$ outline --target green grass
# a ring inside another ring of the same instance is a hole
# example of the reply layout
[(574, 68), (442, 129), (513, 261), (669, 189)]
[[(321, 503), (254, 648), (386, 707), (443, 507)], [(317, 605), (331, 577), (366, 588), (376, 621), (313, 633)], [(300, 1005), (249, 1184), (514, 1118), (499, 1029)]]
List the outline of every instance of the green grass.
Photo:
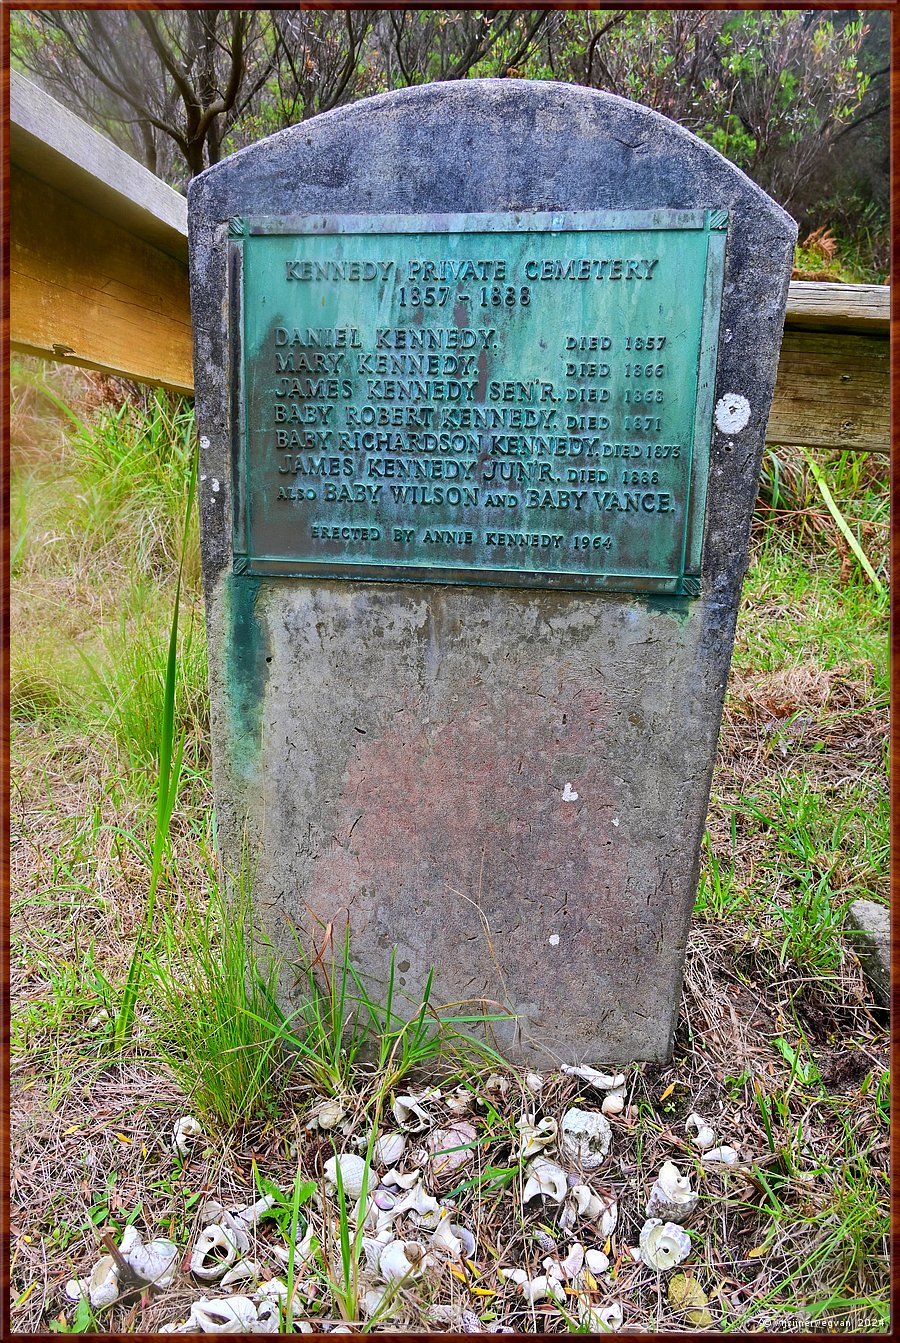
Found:
[[(13, 618), (11, 697), (13, 752), (13, 1038), (16, 1081), (54, 1134), (48, 1162), (94, 1128), (111, 1130), (104, 1170), (119, 1171), (118, 1183), (77, 1166), (86, 1206), (73, 1212), (69, 1187), (36, 1216), (33, 1269), (63, 1281), (92, 1245), (93, 1216), (120, 1225), (142, 1206), (149, 1224), (187, 1244), (212, 1157), (173, 1165), (167, 1147), (173, 1117), (189, 1106), (208, 1124), (211, 1152), (244, 1141), (249, 1152), (284, 1150), (308, 1104), (330, 1094), (345, 1104), (352, 1137), (374, 1135), (398, 1089), (435, 1082), (473, 1092), (477, 1158), (449, 1191), (491, 1245), (479, 1269), (490, 1292), (498, 1286), (490, 1268), (514, 1242), (539, 1263), (533, 1232), (550, 1213), (523, 1209), (515, 1121), (524, 1105), (555, 1114), (557, 1080), (535, 1102), (492, 1052), (465, 1039), (486, 1020), (434, 1002), (430, 980), (411, 1000), (394, 992), (393, 963), (386, 957), (387, 1003), (373, 999), (342, 934), (317, 949), (298, 944), (277, 956), (251, 924), (253, 854), (238, 874), (217, 870), (207, 739), (205, 642), (195, 520), (184, 513), (194, 430), (189, 406), (158, 394), (138, 399), (128, 410), (70, 414), (31, 387), (58, 418), (58, 440), (36, 434), (12, 462)], [(888, 686), (886, 606), (800, 457), (778, 448), (767, 458), (703, 853), (686, 983), (705, 966), (702, 997), (685, 1014), (670, 1069), (635, 1072), (635, 1124), (621, 1153), (635, 1175), (634, 1208), (688, 1109), (709, 1107), (726, 1139), (752, 1120), (755, 1186), (696, 1173), (709, 1213), (695, 1239), (697, 1268), (723, 1331), (739, 1333), (762, 1312), (789, 1327), (799, 1306), (822, 1328), (879, 1327), (885, 1319), (887, 1077), (877, 1053), (877, 1022), (855, 996), (862, 983), (842, 920), (849, 899), (886, 899), (888, 801), (883, 740)], [(316, 1205), (307, 1139), (271, 1178), (286, 1192), (274, 1214), (289, 1246), (308, 1220), (323, 1231), (314, 1276), (340, 1317), (359, 1317), (359, 1245), (347, 1201), (337, 1194), (333, 1240)], [(880, 580), (886, 576), (885, 464), (847, 452), (817, 456), (833, 500)], [(134, 1112), (132, 1092), (98, 1106), (92, 1090), (147, 1074), (167, 1102), (149, 1121), (164, 1137), (123, 1195), (121, 1127)], [(469, 1302), (486, 1324), (496, 1317), (533, 1330), (542, 1320), (504, 1290)], [(631, 1304), (643, 1327), (670, 1323), (663, 1302), (639, 1288)], [(33, 1330), (58, 1315), (59, 1305), (35, 1308), (36, 1292), (16, 1312)], [(407, 1326), (410, 1292), (404, 1287), (384, 1309)], [(128, 1000), (131, 1029), (112, 1050), (115, 1015)], [(845, 1085), (832, 1081), (835, 1057), (864, 1070)], [(506, 1098), (484, 1080), (494, 1070), (513, 1080)], [(745, 1304), (731, 1305), (726, 1277), (748, 1288)], [(620, 1244), (635, 1244), (640, 1223), (625, 1223)], [(183, 553), (180, 620), (171, 621)], [(69, 1309), (67, 1329), (87, 1323)], [(744, 1013), (732, 1031), (731, 1004)]]

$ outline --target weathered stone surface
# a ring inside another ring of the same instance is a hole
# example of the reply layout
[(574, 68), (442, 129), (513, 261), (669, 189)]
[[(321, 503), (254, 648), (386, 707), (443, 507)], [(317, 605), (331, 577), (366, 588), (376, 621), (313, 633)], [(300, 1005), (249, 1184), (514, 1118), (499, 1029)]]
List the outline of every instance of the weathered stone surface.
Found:
[[(399, 981), (415, 1002), (434, 964), (434, 1003), (486, 998), (516, 1018), (495, 1028), (496, 1039), (511, 1056), (535, 1061), (661, 1059), (669, 1055), (721, 712), (796, 231), (788, 216), (712, 149), (660, 116), (616, 97), (570, 86), (504, 80), (446, 83), (387, 94), (313, 119), (231, 157), (194, 180), (189, 195), (197, 411), (202, 443), (201, 514), (219, 836), (227, 866), (237, 869), (245, 835), (260, 914), (289, 952), (288, 917), (311, 939), (330, 922), (337, 942), (349, 916), (353, 957), (373, 986), (383, 982), (395, 942)], [(226, 319), (226, 219), (243, 214), (432, 212), (575, 209), (641, 210), (658, 207), (730, 210), (715, 399), (745, 397), (750, 420), (731, 428), (726, 403), (712, 442), (701, 598), (687, 599), (235, 576), (231, 571), (231, 477)]]
[(846, 916), (850, 942), (877, 999), (882, 1006), (890, 1007), (890, 914), (887, 908), (870, 900), (858, 899), (849, 904)]

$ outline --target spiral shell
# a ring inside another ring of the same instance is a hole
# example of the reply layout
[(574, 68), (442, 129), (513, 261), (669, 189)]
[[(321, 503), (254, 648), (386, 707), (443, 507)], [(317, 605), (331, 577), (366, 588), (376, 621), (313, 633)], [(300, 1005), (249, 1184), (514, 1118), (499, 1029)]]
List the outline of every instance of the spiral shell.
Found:
[(640, 1233), (639, 1241), (640, 1257), (647, 1266), (659, 1272), (665, 1271), (676, 1266), (689, 1256), (691, 1248), (690, 1236), (679, 1226), (671, 1222), (663, 1223), (657, 1217), (646, 1221)]
[(666, 1161), (662, 1166), (650, 1194), (646, 1207), (646, 1216), (664, 1218), (672, 1222), (683, 1222), (687, 1220), (697, 1205), (699, 1195), (691, 1189), (689, 1177), (681, 1175), (674, 1163)]
[(589, 1170), (599, 1167), (603, 1162), (609, 1149), (612, 1133), (608, 1120), (600, 1113), (581, 1110), (572, 1106), (563, 1116), (561, 1134), (561, 1147), (565, 1156), (579, 1164), (582, 1169)]

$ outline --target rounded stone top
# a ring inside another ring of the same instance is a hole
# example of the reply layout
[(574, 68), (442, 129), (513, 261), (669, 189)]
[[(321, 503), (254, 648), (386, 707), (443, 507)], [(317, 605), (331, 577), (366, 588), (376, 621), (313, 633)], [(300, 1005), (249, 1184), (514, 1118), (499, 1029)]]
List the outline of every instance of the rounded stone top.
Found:
[(191, 209), (219, 221), (233, 214), (394, 211), (447, 213), (503, 210), (705, 208), (739, 209), (747, 222), (753, 217), (768, 236), (792, 241), (797, 231), (790, 217), (739, 169), (689, 131), (653, 110), (607, 92), (565, 83), (514, 79), (474, 79), (426, 84), (384, 93), (335, 109), (288, 128), (228, 157), (193, 180), (188, 191)]

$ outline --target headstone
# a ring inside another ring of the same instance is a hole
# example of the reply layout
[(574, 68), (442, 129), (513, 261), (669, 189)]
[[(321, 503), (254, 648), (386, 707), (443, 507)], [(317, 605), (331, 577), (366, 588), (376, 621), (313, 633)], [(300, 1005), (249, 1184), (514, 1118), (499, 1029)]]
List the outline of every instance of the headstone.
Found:
[(349, 919), (351, 956), (372, 992), (383, 996), (394, 946), (397, 988), (416, 1004), (433, 965), (432, 1001), (509, 1015), (493, 1032), (508, 1057), (528, 1061), (665, 1059), (669, 1053), (765, 430), (775, 376), (796, 226), (776, 204), (714, 150), (657, 113), (607, 94), (553, 83), (479, 80), (406, 89), (330, 112), (239, 152), (192, 181), (189, 196), (196, 400), (201, 443), (201, 511), (218, 830), (226, 868), (250, 865), (258, 914), (288, 956), (296, 928), (314, 955), (328, 933), (339, 948)]

